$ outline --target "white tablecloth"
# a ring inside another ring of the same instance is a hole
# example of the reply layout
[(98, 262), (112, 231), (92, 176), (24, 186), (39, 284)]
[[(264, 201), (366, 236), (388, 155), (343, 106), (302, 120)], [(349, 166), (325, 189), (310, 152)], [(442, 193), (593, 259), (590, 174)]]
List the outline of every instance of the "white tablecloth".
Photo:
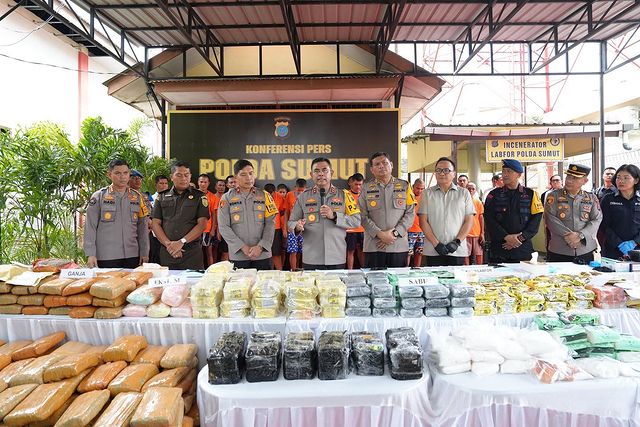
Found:
[(638, 407), (640, 401), (638, 381), (629, 378), (603, 379), (547, 384), (540, 383), (534, 376), (528, 374), (518, 375), (496, 375), (480, 377), (470, 373), (451, 375), (432, 373), (433, 381), (429, 388), (430, 420), (433, 425), (445, 427), (458, 427), (471, 426), (494, 427), (513, 426), (606, 427), (640, 426)]
[(312, 426), (335, 427), (341, 426), (356, 427), (418, 427), (430, 425), (421, 417), (428, 412), (429, 403), (427, 397), (428, 380), (426, 374), (421, 380), (397, 381), (388, 376), (370, 377), (351, 375), (345, 380), (323, 381), (319, 379), (288, 381), (281, 378), (275, 382), (251, 383), (243, 382), (233, 385), (212, 385), (208, 383), (208, 369), (204, 367), (198, 377), (198, 401), (201, 425), (208, 427), (219, 426), (231, 427), (240, 426), (264, 427), (269, 426), (287, 427)]

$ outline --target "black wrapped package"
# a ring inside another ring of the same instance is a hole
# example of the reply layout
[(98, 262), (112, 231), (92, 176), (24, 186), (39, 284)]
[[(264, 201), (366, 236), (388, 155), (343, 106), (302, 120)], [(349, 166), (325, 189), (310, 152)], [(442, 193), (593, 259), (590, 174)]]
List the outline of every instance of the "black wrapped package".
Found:
[(322, 380), (331, 380), (344, 379), (348, 376), (349, 370), (349, 355), (350, 351), (349, 346), (349, 334), (345, 331), (323, 331), (319, 339), (318, 346), (318, 377)]
[(315, 375), (315, 371), (317, 363), (317, 354), (313, 332), (309, 331), (303, 332), (292, 332), (288, 334), (284, 343), (283, 360), (283, 371), (285, 379), (289, 380), (308, 379), (313, 379)]
[(210, 349), (208, 358), (209, 378), (209, 383), (214, 384), (236, 384), (241, 380), (245, 362), (244, 357), (245, 349), (246, 333), (234, 331), (222, 334), (212, 349)]
[(376, 333), (366, 332), (356, 332), (351, 334), (351, 358), (356, 375), (372, 376), (384, 374), (384, 347), (382, 339)]
[(387, 343), (388, 361), (392, 378), (399, 380), (405, 380), (418, 379), (422, 377), (423, 361), (423, 353), (417, 337), (413, 328), (405, 327), (388, 329), (385, 334)]
[(246, 368), (246, 381), (251, 382), (274, 381), (278, 379), (280, 368), (281, 337), (279, 332), (253, 332), (250, 337), (245, 356)]

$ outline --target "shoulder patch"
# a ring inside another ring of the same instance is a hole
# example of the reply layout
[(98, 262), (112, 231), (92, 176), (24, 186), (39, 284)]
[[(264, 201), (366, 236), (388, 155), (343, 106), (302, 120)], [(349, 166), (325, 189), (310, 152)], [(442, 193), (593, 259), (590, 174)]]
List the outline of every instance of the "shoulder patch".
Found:
[(208, 200), (206, 196), (201, 196), (201, 200), (202, 204), (204, 207), (208, 207), (209, 205), (209, 204)]
[(554, 203), (555, 199), (555, 197), (551, 195), (546, 197), (546, 204), (548, 204), (550, 205)]

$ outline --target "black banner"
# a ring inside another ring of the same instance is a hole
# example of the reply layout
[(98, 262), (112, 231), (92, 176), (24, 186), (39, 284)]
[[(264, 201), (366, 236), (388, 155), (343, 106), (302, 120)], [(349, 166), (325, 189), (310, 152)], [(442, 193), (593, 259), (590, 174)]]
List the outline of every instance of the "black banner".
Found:
[(204, 172), (220, 180), (233, 173), (233, 165), (239, 159), (247, 159), (253, 162), (259, 186), (284, 183), (291, 187), (297, 178), (309, 179), (311, 161), (317, 157), (325, 157), (330, 159), (334, 171), (333, 178), (337, 185), (344, 187), (346, 179), (357, 171), (369, 178), (368, 158), (373, 152), (382, 151), (389, 153), (394, 166), (394, 175), (399, 175), (399, 148), (400, 138), (399, 109), (374, 109), (370, 110), (289, 110), (253, 111), (173, 111), (169, 113), (169, 156), (190, 163), (194, 177)]

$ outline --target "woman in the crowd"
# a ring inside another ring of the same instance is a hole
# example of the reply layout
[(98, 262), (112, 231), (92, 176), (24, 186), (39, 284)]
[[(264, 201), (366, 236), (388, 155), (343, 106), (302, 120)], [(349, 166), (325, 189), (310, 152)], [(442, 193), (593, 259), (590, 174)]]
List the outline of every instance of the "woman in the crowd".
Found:
[(605, 195), (601, 202), (603, 217), (601, 228), (605, 235), (605, 239), (602, 251), (602, 256), (617, 259), (628, 255), (630, 250), (636, 249), (640, 240), (640, 168), (632, 164), (625, 164), (618, 168), (612, 180), (616, 188), (612, 193)]

